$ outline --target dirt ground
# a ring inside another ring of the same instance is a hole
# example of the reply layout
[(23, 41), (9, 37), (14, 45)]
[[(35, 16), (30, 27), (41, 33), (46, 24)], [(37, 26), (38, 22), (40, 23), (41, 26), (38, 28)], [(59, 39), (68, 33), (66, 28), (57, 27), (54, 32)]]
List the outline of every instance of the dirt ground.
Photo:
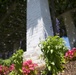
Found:
[(64, 72), (58, 74), (61, 75), (76, 75), (76, 61), (71, 61), (64, 65), (65, 67)]

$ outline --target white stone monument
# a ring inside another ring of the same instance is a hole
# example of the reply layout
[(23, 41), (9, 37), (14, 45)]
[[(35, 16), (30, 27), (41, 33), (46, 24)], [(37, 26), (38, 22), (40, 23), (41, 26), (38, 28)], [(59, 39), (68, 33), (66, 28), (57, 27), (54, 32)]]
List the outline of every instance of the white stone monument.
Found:
[(44, 60), (43, 60), (40, 58), (39, 57), (42, 53), (39, 47), (38, 48), (38, 43), (39, 45), (40, 41), (45, 40), (46, 37), (50, 35), (51, 36), (53, 36), (53, 31), (51, 19), (50, 13), (49, 9), (48, 0), (27, 0), (27, 40), (26, 38), (27, 44), (27, 49), (26, 50), (28, 51), (24, 52), (23, 57), (23, 61), (30, 59), (34, 60), (32, 61), (38, 64), (40, 66), (43, 64), (45, 64)]

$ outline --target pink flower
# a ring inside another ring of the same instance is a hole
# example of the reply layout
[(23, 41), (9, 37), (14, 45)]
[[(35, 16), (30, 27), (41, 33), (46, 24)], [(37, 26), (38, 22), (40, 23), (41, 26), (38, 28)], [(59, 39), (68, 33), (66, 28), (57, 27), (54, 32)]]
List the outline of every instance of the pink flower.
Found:
[(68, 56), (68, 52), (66, 52), (65, 55), (66, 58)]
[(29, 65), (29, 69), (32, 70), (34, 70), (34, 65), (32, 64), (33, 65)]
[(22, 70), (24, 75), (27, 75), (33, 72), (34, 72), (35, 68), (37, 65), (38, 64), (33, 63), (32, 60), (28, 60), (28, 61), (23, 62)]
[(9, 68), (6, 66), (4, 66), (0, 65), (0, 74), (3, 75), (8, 75), (9, 71)]
[(12, 66), (11, 64), (9, 68), (11, 72), (12, 71), (15, 69), (15, 65), (13, 63)]
[(30, 72), (30, 70), (23, 67), (22, 68), (24, 74), (29, 74)]
[(71, 49), (73, 50), (68, 50), (65, 54), (65, 58), (68, 59), (74, 59), (72, 58), (76, 57), (76, 48)]
[(28, 65), (32, 64), (32, 60), (27, 60), (29, 61), (23, 62), (23, 66), (30, 66)]
[(3, 71), (2, 68), (4, 66), (0, 65), (0, 73)]
[(71, 49), (74, 50), (76, 50), (76, 48)]

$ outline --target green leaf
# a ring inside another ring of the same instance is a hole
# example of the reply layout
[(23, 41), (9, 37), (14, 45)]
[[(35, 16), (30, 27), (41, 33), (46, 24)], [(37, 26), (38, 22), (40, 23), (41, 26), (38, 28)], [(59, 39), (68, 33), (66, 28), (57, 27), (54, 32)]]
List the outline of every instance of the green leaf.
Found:
[(55, 65), (55, 63), (53, 62), (50, 63), (53, 65)]
[(48, 66), (48, 70), (51, 71), (51, 66)]
[(53, 53), (53, 49), (50, 50), (51, 54)]

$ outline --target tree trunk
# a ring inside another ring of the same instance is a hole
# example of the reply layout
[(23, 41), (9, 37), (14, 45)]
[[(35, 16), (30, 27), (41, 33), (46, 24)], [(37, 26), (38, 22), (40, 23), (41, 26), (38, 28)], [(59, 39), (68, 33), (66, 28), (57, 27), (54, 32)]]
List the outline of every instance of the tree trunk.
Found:
[(55, 36), (57, 33), (56, 25), (56, 21), (55, 10), (54, 0), (50, 0), (50, 10), (51, 14), (52, 22), (54, 33)]

